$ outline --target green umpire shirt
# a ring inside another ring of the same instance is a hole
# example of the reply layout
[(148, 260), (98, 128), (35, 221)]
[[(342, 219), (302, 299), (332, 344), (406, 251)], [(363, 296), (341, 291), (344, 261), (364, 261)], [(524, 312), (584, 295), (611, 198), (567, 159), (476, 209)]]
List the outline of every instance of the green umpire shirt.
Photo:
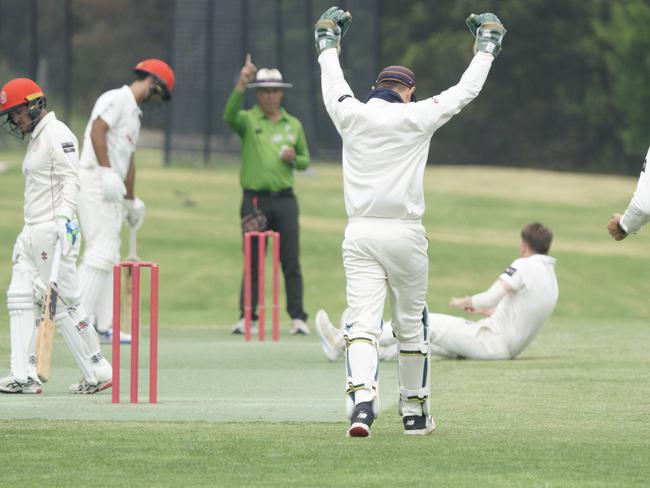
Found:
[[(274, 122), (264, 114), (257, 104), (249, 110), (242, 110), (241, 106), (244, 99), (244, 94), (235, 89), (227, 101), (224, 113), (224, 119), (228, 124), (242, 139), (241, 156), (240, 182), (243, 189), (262, 191), (279, 191), (293, 187), (294, 180), (293, 169), (305, 170), (310, 165), (310, 156), (302, 125), (298, 119), (288, 114), (282, 107), (279, 122)], [(279, 157), (282, 145), (293, 147), (296, 153), (295, 162), (288, 164)]]

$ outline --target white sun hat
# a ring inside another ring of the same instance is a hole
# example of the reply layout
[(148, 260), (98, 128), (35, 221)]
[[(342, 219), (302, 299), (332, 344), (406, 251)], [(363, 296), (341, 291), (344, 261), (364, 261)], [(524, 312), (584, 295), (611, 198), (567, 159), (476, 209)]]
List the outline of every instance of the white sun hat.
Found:
[(249, 88), (290, 88), (294, 86), (290, 83), (283, 82), (283, 77), (279, 70), (274, 68), (270, 69), (266, 68), (262, 68), (257, 71), (255, 82), (247, 84)]

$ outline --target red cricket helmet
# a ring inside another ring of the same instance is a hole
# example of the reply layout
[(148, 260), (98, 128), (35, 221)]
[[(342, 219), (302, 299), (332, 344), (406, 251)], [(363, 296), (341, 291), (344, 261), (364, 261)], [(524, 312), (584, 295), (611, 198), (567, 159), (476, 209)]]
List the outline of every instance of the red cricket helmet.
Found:
[(173, 90), (175, 82), (175, 76), (171, 67), (165, 62), (159, 59), (152, 58), (141, 61), (134, 67), (134, 71), (141, 72), (151, 75), (156, 79), (163, 90), (162, 97), (165, 101), (171, 99), (171, 93)]
[(16, 78), (5, 84), (0, 91), (0, 115), (4, 115), (10, 112), (14, 109), (23, 104), (27, 105), (30, 111), (35, 108), (44, 108), (44, 102), (46, 97), (42, 89), (33, 81), (27, 78)]
[[(36, 125), (41, 119), (47, 104), (47, 99), (42, 89), (33, 81), (27, 78), (16, 78), (5, 84), (0, 91), (0, 115), (7, 115), (6, 120), (0, 124), (3, 130), (9, 134), (23, 140), (26, 133), (33, 131)], [(25, 105), (32, 122), (27, 126), (24, 125), (19, 127), (14, 121), (11, 113), (19, 107)]]

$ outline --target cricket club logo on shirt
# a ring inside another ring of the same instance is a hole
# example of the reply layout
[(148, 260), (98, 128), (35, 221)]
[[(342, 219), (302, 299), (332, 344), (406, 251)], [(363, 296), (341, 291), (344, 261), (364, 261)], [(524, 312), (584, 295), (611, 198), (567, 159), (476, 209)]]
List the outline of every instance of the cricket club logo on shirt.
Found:
[(48, 257), (47, 251), (46, 253), (44, 250), (41, 254), (41, 258), (43, 261), (47, 261)]
[(516, 273), (517, 269), (511, 266), (505, 269), (504, 273), (510, 276), (512, 276)]

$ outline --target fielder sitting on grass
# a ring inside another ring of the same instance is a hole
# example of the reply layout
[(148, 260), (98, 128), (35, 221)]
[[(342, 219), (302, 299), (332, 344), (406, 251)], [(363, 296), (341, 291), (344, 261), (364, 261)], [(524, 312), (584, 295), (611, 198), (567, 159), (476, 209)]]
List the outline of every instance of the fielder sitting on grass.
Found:
[(11, 363), (11, 375), (0, 380), (0, 393), (42, 393), (41, 384), (37, 376), (35, 355), (36, 317), (40, 316), (39, 302), (43, 301), (53, 262), (60, 259), (58, 276), (53, 277), (58, 285), (59, 306), (55, 309), (55, 322), (83, 375), (81, 382), (71, 386), (70, 392), (84, 394), (95, 393), (111, 386), (112, 368), (101, 353), (88, 350), (84, 341), (97, 342), (97, 335), (90, 325), (81, 306), (76, 263), (80, 247), (79, 228), (76, 222), (77, 203), (79, 188), (77, 139), (66, 125), (56, 119), (55, 114), (46, 110), (46, 96), (36, 83), (26, 78), (17, 78), (7, 83), (0, 92), (0, 115), (6, 115), (7, 119), (2, 125), (7, 132), (21, 139), (30, 135), (23, 167), (25, 177), (24, 226), (16, 241), (12, 254), (13, 266), (11, 280), (7, 295), (7, 307), (10, 319)]
[(390, 296), (394, 330), (399, 344), (399, 364), (400, 406), (405, 435), (426, 435), (434, 430), (435, 424), (429, 409), (429, 380), (426, 294), (428, 285), (428, 243), (422, 221), (425, 207), (423, 187), (423, 179), (431, 138), (435, 132), (457, 114), (480, 93), (495, 57), (500, 50), (505, 28), (494, 14), (472, 15), (466, 20), (475, 39), (475, 55), (458, 84), (435, 96), (415, 102), (416, 80), (412, 70), (401, 66), (390, 66), (381, 71), (365, 103), (355, 98), (340, 66), (338, 54), (341, 38), (350, 26), (351, 14), (334, 7), (324, 12), (314, 27), (324, 105), (342, 140), (342, 160), (345, 200), (348, 219), (343, 246), (343, 260), (347, 283), (347, 301), (350, 308), (346, 362), (347, 380), (346, 413), (351, 422), (347, 435), (351, 437), (367, 437), (377, 412), (378, 362), (376, 343), (379, 338), (386, 295)]
[[(552, 313), (558, 299), (558, 286), (555, 273), (555, 259), (548, 254), (553, 235), (549, 229), (538, 223), (530, 223), (523, 228), (521, 234), (520, 257), (513, 262), (487, 291), (471, 296), (451, 299), (450, 306), (487, 316), (476, 323), (459, 317), (435, 313), (429, 313), (429, 353), (435, 355), (450, 358), (461, 358), (485, 360), (514, 359), (530, 344)], [(342, 316), (340, 330), (333, 326), (324, 310), (320, 310), (316, 316), (316, 329), (321, 341), (323, 351), (329, 360), (334, 361), (345, 351), (344, 335), (349, 327), (346, 312)], [(384, 323), (378, 343), (379, 359), (387, 360), (396, 358), (399, 352), (390, 321)]]

